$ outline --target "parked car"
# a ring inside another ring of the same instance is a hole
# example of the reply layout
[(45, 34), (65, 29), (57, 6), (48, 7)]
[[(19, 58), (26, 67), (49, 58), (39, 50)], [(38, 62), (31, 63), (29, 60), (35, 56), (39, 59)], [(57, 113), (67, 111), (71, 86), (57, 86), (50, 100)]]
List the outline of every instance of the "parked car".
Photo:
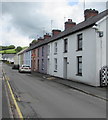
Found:
[(14, 64), (12, 67), (12, 69), (17, 69), (18, 70), (19, 69), (19, 65)]
[(27, 65), (21, 65), (19, 68), (19, 72), (26, 72), (31, 73), (31, 67)]

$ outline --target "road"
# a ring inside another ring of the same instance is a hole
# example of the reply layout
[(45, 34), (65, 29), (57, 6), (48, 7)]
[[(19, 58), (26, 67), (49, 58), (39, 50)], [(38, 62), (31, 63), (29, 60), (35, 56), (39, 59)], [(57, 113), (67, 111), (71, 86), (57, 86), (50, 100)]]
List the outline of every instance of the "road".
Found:
[(52, 81), (53, 80), (44, 80), (44, 78), (40, 78), (38, 75), (37, 77), (31, 74), (20, 73), (19, 74), (17, 70), (12, 70), (11, 67), (5, 64), (3, 64), (3, 69), (5, 72), (7, 77), (9, 77), (9, 81), (14, 92), (15, 96), (19, 97), (18, 98), (18, 102), (17, 100), (20, 109), (22, 113), (24, 118), (106, 118), (106, 103), (105, 101), (83, 93), (73, 89), (67, 88), (69, 87), (64, 86)]

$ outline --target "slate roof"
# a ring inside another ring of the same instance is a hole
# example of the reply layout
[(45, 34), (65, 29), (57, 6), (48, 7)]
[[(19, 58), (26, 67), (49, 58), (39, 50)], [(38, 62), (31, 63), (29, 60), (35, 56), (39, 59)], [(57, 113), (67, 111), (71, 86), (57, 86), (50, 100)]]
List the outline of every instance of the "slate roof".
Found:
[(100, 13), (96, 16), (90, 18), (85, 21), (82, 22), (78, 24), (73, 27), (66, 30), (62, 32), (56, 36), (54, 36), (48, 39), (42, 40), (44, 41), (39, 42), (36, 44), (30, 47), (26, 50), (26, 52), (34, 49), (41, 46), (49, 43), (55, 41), (59, 39), (67, 36), (82, 30), (90, 27), (96, 24), (96, 22), (97, 22), (107, 15), (108, 15), (108, 9)]

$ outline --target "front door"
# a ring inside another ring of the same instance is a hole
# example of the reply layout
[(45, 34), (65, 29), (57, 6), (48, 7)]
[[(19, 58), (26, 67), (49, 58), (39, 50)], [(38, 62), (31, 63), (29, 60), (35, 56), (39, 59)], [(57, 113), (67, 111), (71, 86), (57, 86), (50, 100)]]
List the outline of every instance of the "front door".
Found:
[(67, 79), (67, 57), (65, 57), (64, 60), (64, 70), (63, 73), (64, 71), (63, 75), (64, 73), (64, 78)]

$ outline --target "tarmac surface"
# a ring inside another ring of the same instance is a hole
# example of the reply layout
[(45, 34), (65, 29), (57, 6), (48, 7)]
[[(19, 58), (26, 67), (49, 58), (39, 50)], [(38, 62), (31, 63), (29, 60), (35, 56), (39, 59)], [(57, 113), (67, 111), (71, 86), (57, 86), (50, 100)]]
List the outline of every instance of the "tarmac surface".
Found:
[[(58, 83), (57, 80), (59, 81), (63, 79), (53, 77), (46, 75), (37, 73), (35, 74), (18, 73), (18, 71), (16, 70), (12, 70), (11, 66), (9, 66), (5, 64), (3, 64), (3, 68), (5, 72), (7, 77), (9, 77), (9, 82), (13, 90), (14, 94), (15, 95), (20, 109), (22, 113), (24, 118), (106, 118), (106, 102), (105, 100), (100, 98), (83, 92), (72, 87), (69, 87), (69, 85), (64, 85), (64, 83)], [(102, 91), (104, 91), (105, 92), (103, 88)], [(104, 97), (106, 96), (101, 96)]]

